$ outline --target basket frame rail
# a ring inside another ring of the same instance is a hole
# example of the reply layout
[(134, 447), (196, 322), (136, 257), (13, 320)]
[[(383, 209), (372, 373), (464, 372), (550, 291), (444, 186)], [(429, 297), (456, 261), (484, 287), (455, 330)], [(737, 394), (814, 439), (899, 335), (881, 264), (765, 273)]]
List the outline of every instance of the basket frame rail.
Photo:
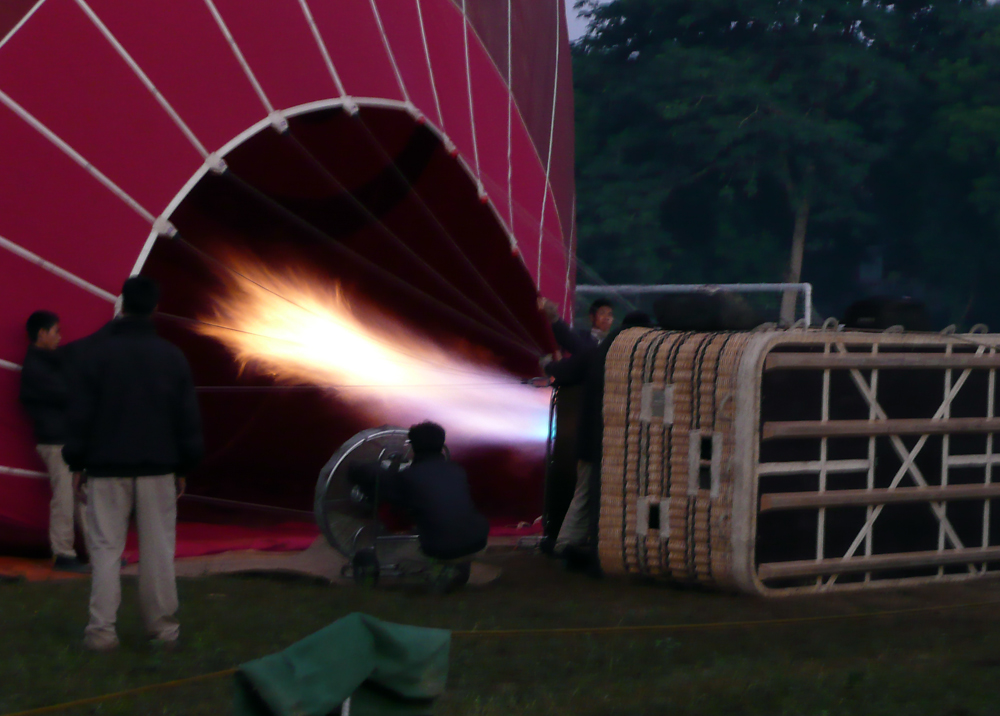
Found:
[[(952, 336), (847, 334), (811, 331), (762, 335), (748, 346), (737, 375), (735, 438), (739, 454), (746, 456), (733, 465), (734, 504), (750, 505), (750, 509), (734, 510), (732, 527), (733, 577), (740, 589), (771, 595), (872, 588), (874, 570), (910, 567), (937, 567), (936, 575), (877, 579), (878, 586), (971, 579), (990, 573), (986, 561), (1000, 559), (1000, 546), (989, 544), (991, 500), (1000, 497), (1000, 485), (993, 483), (993, 465), (1000, 464), (991, 430), (998, 430), (995, 401), (1000, 336)], [(812, 422), (810, 436), (819, 439), (819, 460), (760, 463), (760, 442), (777, 437), (793, 437), (760, 420), (763, 376), (766, 370), (798, 368), (822, 371), (821, 420)], [(796, 509), (804, 507), (818, 510), (814, 561), (755, 563), (754, 547), (759, 513), (777, 509)], [(943, 370), (941, 400), (932, 418), (907, 427), (904, 420), (891, 420), (879, 400), (879, 370), (934, 367)], [(886, 504), (925, 501), (937, 523), (937, 550), (873, 554), (871, 533)], [(838, 431), (840, 421), (830, 420), (831, 371), (846, 370), (868, 408), (868, 430)], [(844, 555), (829, 555), (826, 543), (826, 509), (847, 504), (865, 506), (865, 520)], [(962, 499), (983, 499), (981, 545), (964, 545), (948, 516), (947, 502)], [(975, 369), (988, 371), (985, 419), (952, 419), (951, 406)], [(761, 493), (761, 479), (784, 474), (817, 475), (819, 489), (802, 493)], [(829, 459), (828, 440), (842, 434), (868, 437), (868, 460)], [(887, 488), (875, 489), (876, 440), (886, 438), (901, 463)], [(942, 434), (940, 484), (930, 484), (916, 463), (931, 434)], [(949, 432), (986, 433), (984, 454), (951, 454)], [(865, 472), (865, 490), (827, 490), (829, 474)], [(983, 467), (984, 482), (949, 486), (951, 467)], [(924, 355), (879, 353), (882, 342), (894, 348), (923, 346), (945, 352)], [(823, 353), (770, 353), (782, 344), (823, 345)], [(808, 586), (772, 587), (765, 580), (816, 577)], [(862, 573), (864, 580), (838, 584), (839, 576)], [(954, 353), (955, 345), (968, 345), (969, 340), (976, 344), (975, 352)], [(963, 573), (946, 573), (945, 565), (966, 565)], [(911, 450), (903, 441), (901, 435), (919, 436)]]

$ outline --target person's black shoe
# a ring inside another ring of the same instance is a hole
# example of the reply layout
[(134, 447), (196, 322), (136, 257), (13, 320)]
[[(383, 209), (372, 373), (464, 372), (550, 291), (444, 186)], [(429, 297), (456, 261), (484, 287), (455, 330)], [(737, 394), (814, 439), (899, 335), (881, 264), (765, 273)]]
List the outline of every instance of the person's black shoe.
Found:
[(380, 573), (380, 565), (374, 548), (360, 550), (356, 552), (352, 560), (352, 564), (353, 578), (356, 584), (363, 587), (372, 588), (378, 585)]
[(587, 572), (595, 562), (595, 556), (591, 550), (573, 545), (567, 545), (559, 554), (566, 566), (567, 570), (577, 572)]
[(427, 576), (428, 586), (431, 593), (441, 595), (450, 593), (464, 586), (468, 583), (471, 573), (471, 563), (464, 562), (456, 564), (441, 564), (433, 565), (429, 568)]
[(77, 557), (56, 556), (52, 567), (56, 571), (88, 574), (92, 571), (90, 565), (83, 563)]

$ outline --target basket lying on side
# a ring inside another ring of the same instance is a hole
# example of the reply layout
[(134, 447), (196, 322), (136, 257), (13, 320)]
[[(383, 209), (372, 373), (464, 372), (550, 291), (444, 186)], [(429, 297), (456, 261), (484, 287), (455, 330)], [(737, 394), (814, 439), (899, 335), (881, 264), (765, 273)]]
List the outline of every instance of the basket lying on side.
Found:
[(875, 587), (892, 584), (981, 577), (1000, 567), (1000, 515), (993, 519), (990, 500), (1000, 497), (1000, 484), (993, 484), (993, 432), (1000, 431), (1000, 420), (995, 415), (998, 336), (805, 331), (688, 333), (633, 328), (621, 334), (609, 351), (605, 374), (603, 463), (599, 527), (599, 554), (603, 570), (768, 594)]

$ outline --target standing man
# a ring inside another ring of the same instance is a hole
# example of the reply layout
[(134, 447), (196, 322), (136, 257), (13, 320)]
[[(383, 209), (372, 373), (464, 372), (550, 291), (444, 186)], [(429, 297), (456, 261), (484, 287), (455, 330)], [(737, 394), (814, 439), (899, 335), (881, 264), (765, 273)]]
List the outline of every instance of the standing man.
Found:
[(570, 386), (582, 383), (587, 373), (587, 364), (591, 356), (607, 336), (614, 322), (614, 310), (611, 302), (603, 298), (596, 299), (589, 307), (590, 327), (576, 330), (570, 328), (559, 316), (557, 305), (545, 298), (538, 298), (538, 307), (550, 321), (554, 337), (561, 351), (565, 351), (571, 355), (558, 358), (550, 354), (542, 357), (540, 363), (543, 371), (554, 379), (556, 386)]
[(600, 510), (601, 469), (604, 431), (603, 411), (606, 359), (618, 334), (630, 328), (650, 328), (654, 326), (652, 319), (644, 312), (636, 311), (625, 315), (619, 330), (604, 340), (588, 362), (580, 412), (577, 448), (577, 483), (573, 497), (556, 540), (555, 553), (563, 555), (570, 567), (597, 570), (597, 523)]
[(78, 522), (82, 532), (86, 534), (82, 512), (75, 498), (71, 474), (62, 456), (62, 449), (66, 439), (66, 414), (69, 398), (64, 362), (64, 352), (57, 349), (61, 340), (59, 318), (55, 313), (48, 311), (36, 311), (29, 316), (26, 327), (30, 343), (22, 368), (20, 384), (20, 399), (33, 422), (37, 450), (46, 466), (52, 489), (50, 508), (49, 539), (54, 559), (54, 569), (62, 571), (87, 572), (90, 568), (79, 559), (74, 548), (74, 522)]
[(600, 345), (608, 335), (614, 322), (614, 310), (610, 301), (604, 298), (597, 298), (590, 306), (588, 312), (591, 323), (589, 331), (589, 338), (594, 346)]
[(151, 278), (140, 276), (127, 279), (122, 288), (122, 315), (81, 344), (74, 366), (76, 382), (70, 403), (67, 439), (63, 454), (73, 473), (76, 486), (85, 478), (89, 485), (87, 513), (93, 572), (89, 623), (85, 631), (85, 647), (95, 651), (111, 651), (119, 645), (115, 627), (120, 598), (120, 563), (131, 513), (135, 509), (139, 543), (139, 596), (144, 625), (153, 642), (168, 647), (176, 645), (180, 629), (175, 615), (178, 605), (174, 568), (177, 499), (184, 491), (184, 477), (204, 454), (200, 420), (190, 369), (180, 350), (156, 334), (151, 318), (159, 299), (159, 288)]

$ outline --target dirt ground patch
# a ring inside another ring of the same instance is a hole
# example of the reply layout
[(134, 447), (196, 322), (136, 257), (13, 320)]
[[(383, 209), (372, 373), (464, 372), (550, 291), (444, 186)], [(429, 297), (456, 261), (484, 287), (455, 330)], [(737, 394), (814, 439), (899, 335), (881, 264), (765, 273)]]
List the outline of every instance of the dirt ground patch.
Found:
[[(121, 651), (96, 657), (80, 648), (89, 586), (85, 581), (0, 585), (0, 714), (221, 670), (283, 648), (348, 613), (358, 610), (401, 623), (466, 630), (701, 624), (857, 614), (1000, 601), (1000, 584), (994, 581), (860, 594), (766, 600), (747, 596), (607, 579), (599, 581), (565, 571), (556, 562), (525, 552), (499, 551), (486, 556), (504, 572), (491, 586), (439, 597), (408, 587), (368, 590), (285, 576), (219, 576), (179, 580), (183, 648), (174, 654), (151, 651), (143, 642), (133, 579), (125, 579), (120, 625)], [(1000, 645), (993, 636), (1000, 621), (1000, 603), (991, 605), (832, 620), (637, 632), (454, 636), (448, 691), (434, 712), (442, 715), (571, 714), (610, 716), (645, 714), (923, 714), (929, 716), (998, 714), (994, 680), (1000, 675)], [(226, 678), (60, 712), (67, 714), (228, 714), (233, 688)]]

